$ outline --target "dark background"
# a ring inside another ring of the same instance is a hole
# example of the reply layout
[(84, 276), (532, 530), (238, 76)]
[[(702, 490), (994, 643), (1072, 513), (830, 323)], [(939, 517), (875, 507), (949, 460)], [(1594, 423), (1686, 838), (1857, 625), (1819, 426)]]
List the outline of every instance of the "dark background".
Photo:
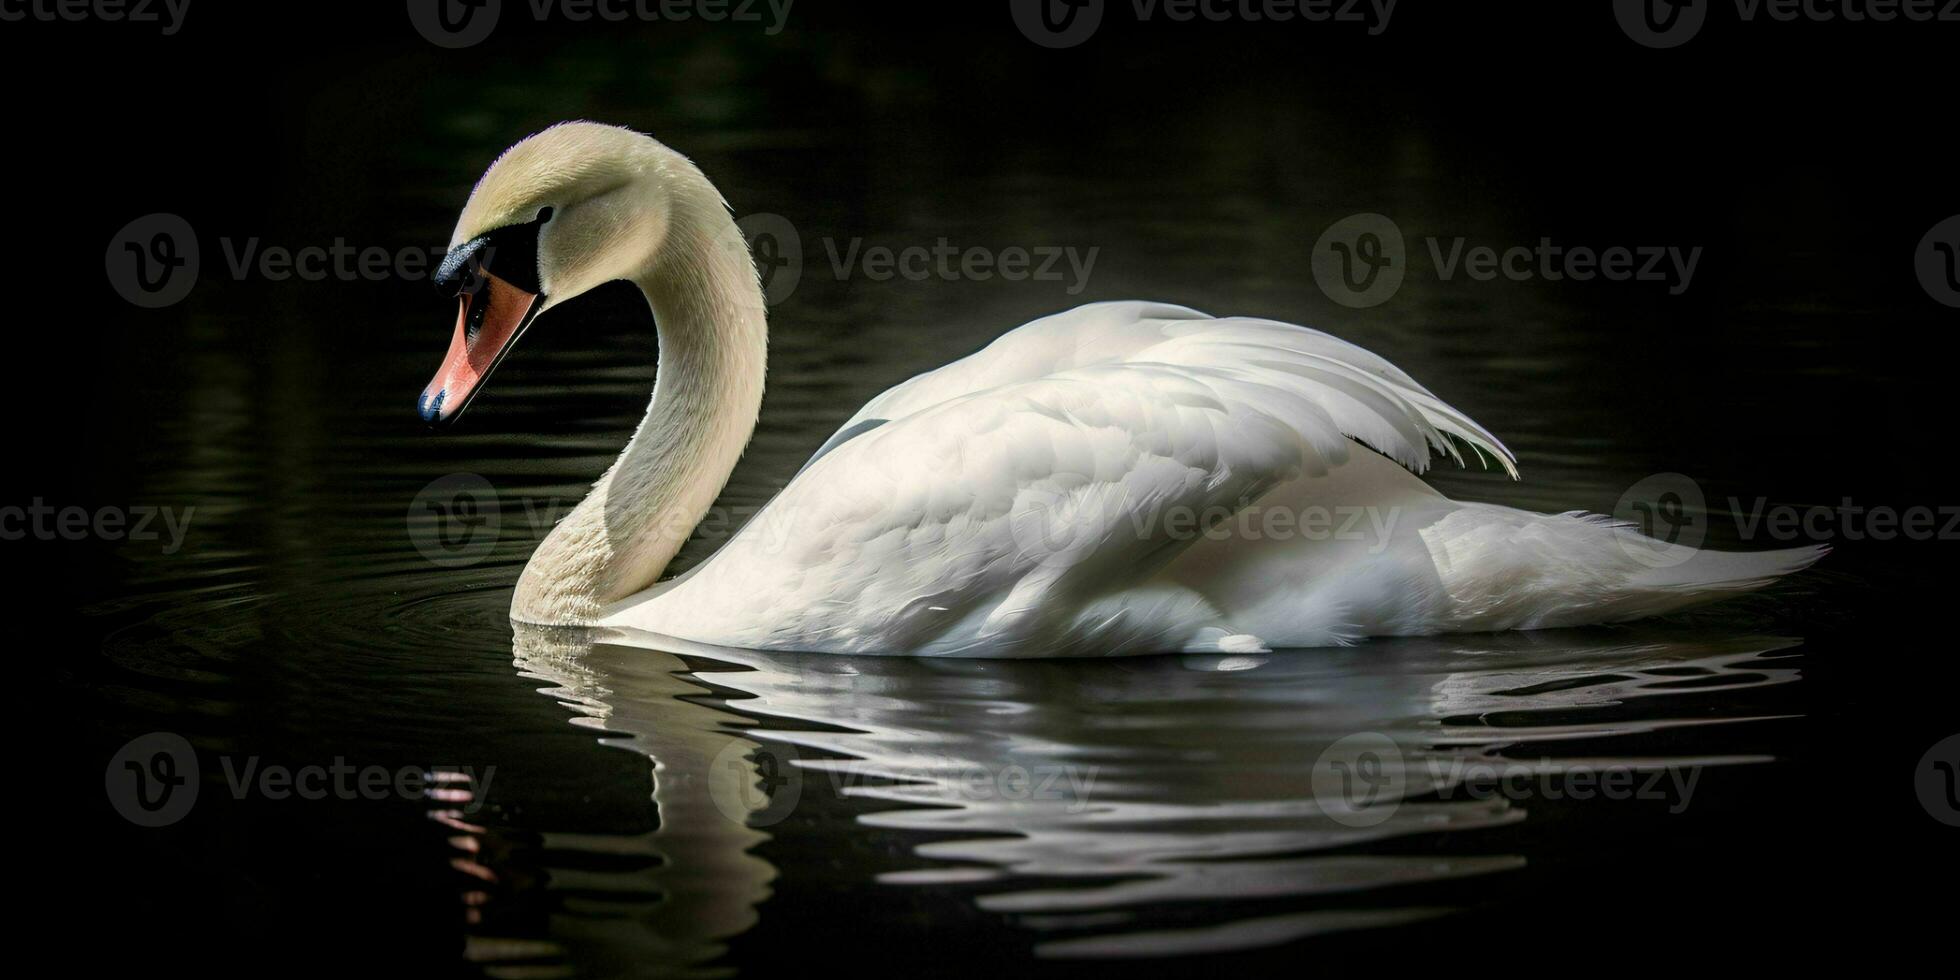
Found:
[[(1, 497), (105, 505), (144, 498), (153, 416), (198, 393), (194, 347), (221, 344), (256, 365), (247, 420), (291, 415), (294, 399), (331, 397), (336, 370), (376, 344), (426, 350), (403, 377), (423, 375), (440, 351), (446, 309), (421, 282), (216, 283), (161, 312), (131, 308), (105, 282), (103, 248), (129, 219), (161, 210), (188, 216), (202, 234), (302, 244), (440, 245), (484, 158), (442, 159), (432, 149), (468, 132), (497, 147), (548, 123), (626, 104), (638, 107), (619, 122), (653, 133), (714, 133), (722, 116), (777, 120), (782, 176), (721, 183), (738, 210), (770, 211), (776, 187), (831, 200), (840, 214), (880, 207), (884, 153), (940, 160), (947, 210), (959, 213), (963, 177), (1021, 169), (1178, 182), (1197, 158), (1241, 161), (1241, 207), (1285, 209), (1317, 176), (1288, 151), (1324, 124), (1352, 172), (1393, 171), (1411, 131), (1448, 150), (1454, 189), (1521, 229), (1569, 243), (1694, 242), (1707, 248), (1693, 291), (1675, 301), (1635, 288), (1594, 290), (1571, 300), (1639, 323), (1583, 383), (1603, 402), (1638, 406), (1640, 431), (1665, 433), (1672, 458), (1748, 459), (1754, 489), (1781, 501), (1957, 504), (1948, 436), (1957, 311), (1931, 302), (1913, 278), (1911, 251), (1929, 226), (1960, 210), (1950, 142), (1960, 24), (1742, 24), (1721, 4), (1701, 36), (1677, 51), (1650, 51), (1626, 39), (1603, 3), (1401, 3), (1382, 37), (1351, 26), (1136, 23), (1122, 3), (1083, 47), (1045, 51), (1018, 34), (1002, 2), (880, 5), (799, 0), (780, 38), (749, 26), (537, 24), (513, 10), (486, 44), (449, 52), (422, 41), (397, 4), (217, 4), (205, 0), (173, 38), (133, 24), (0, 23), (0, 71), (7, 93), (5, 262), (13, 327), (4, 394), (12, 453)], [(1567, 903), (1540, 895), (1529, 918), (1466, 916), (1437, 929), (1433, 953), (1357, 935), (1314, 946), (1318, 966), (1350, 969), (1387, 961), (1541, 973), (1616, 964), (1670, 970), (1707, 943), (1757, 963), (1803, 962), (1825, 948), (1916, 944), (1946, 900), (1953, 839), (1902, 792), (1919, 752), (1952, 729), (1950, 542), (1866, 544), (1835, 575), (1876, 577), (1852, 604), (1820, 585), (1801, 612), (1810, 631), (1839, 640), (1806, 674), (1833, 696), (1811, 707), (1807, 797), (1780, 806), (1837, 812), (1826, 839), (1767, 818), (1749, 799), (1722, 800), (1646, 856), (1656, 870)], [(25, 863), (15, 901), (35, 910), (30, 944), (142, 968), (162, 959), (259, 974), (355, 961), (391, 972), (452, 957), (461, 933), (442, 873), (395, 866), (388, 835), (338, 830), (331, 812), (230, 814), (155, 840), (135, 839), (101, 802), (101, 762), (139, 728), (83, 701), (119, 678), (97, 659), (101, 605), (132, 587), (113, 543), (5, 542), (23, 733), (11, 794)], [(797, 138), (841, 129), (882, 134), (859, 167), (798, 168)], [(1312, 291), (1306, 253), (1326, 221), (1311, 219), (1268, 265)], [(1782, 390), (1775, 416), (1734, 410), (1722, 394), (1738, 376)], [(1203, 222), (1212, 204), (1167, 192), (1161, 221)], [(612, 51), (607, 70), (565, 75), (595, 45)], [(1811, 314), (1781, 321), (1755, 313), (1767, 297)], [(1149, 292), (1117, 276), (1082, 300)], [(715, 175), (716, 144), (683, 147)], [(1812, 336), (1831, 364), (1791, 357)], [(1322, 301), (1323, 326), (1353, 315)], [(403, 834), (424, 833), (418, 814), (402, 813)], [(649, 51), (644, 71), (618, 49)], [(422, 336), (395, 335), (419, 316)]]

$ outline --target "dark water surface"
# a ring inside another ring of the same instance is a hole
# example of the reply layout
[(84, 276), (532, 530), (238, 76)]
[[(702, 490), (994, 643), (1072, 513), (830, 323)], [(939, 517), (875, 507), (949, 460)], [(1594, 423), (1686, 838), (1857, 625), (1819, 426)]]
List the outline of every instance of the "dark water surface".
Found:
[[(781, 39), (557, 33), (456, 55), (369, 40), (185, 76), (252, 109), (222, 123), (181, 115), (189, 141), (214, 150), (105, 191), (44, 273), (85, 284), (106, 351), (81, 431), (25, 437), (64, 468), (27, 491), (85, 504), (196, 507), (183, 548), (93, 542), (46, 559), (53, 684), (19, 675), (77, 761), (51, 775), (87, 812), (48, 846), (69, 926), (107, 919), (151, 944), (189, 943), (211, 967), (329, 962), (438, 963), (504, 977), (829, 969), (991, 975), (1208, 952), (1255, 970), (1470, 961), (1562, 969), (1657, 954), (1692, 936), (1763, 956), (1802, 954), (1820, 922), (1906, 928), (1929, 908), (1887, 881), (1924, 875), (1942, 844), (1911, 791), (1913, 760), (1951, 727), (1949, 654), (1914, 632), (1943, 618), (1948, 542), (1845, 542), (1822, 566), (1768, 592), (1663, 621), (1624, 628), (1380, 641), (1349, 649), (1081, 662), (957, 662), (638, 649), (573, 632), (512, 632), (510, 586), (537, 541), (623, 445), (656, 375), (650, 320), (630, 288), (611, 287), (540, 322), (454, 435), (421, 432), (410, 407), (447, 340), (447, 308), (419, 283), (228, 281), (217, 239), (402, 248), (441, 244), (475, 176), (509, 142), (557, 118), (587, 117), (641, 126), (697, 159), (743, 213), (783, 214), (803, 240), (802, 283), (773, 310), (769, 388), (760, 428), (722, 503), (738, 514), (769, 499), (832, 429), (875, 392), (1037, 315), (1089, 300), (1146, 297), (1319, 325), (1386, 355), (1499, 435), (1520, 456), (1524, 481), (1443, 468), (1433, 478), (1450, 495), (1540, 509), (1610, 511), (1627, 487), (1656, 472), (1691, 474), (1710, 500), (1709, 542), (1747, 548), (1727, 503), (1941, 505), (1952, 486), (1917, 444), (1954, 323), (1898, 265), (1943, 208), (1890, 168), (1910, 155), (1909, 107), (1862, 115), (1828, 92), (1801, 106), (1760, 97), (1742, 82), (1674, 119), (1638, 100), (1637, 73), (1600, 71), (1592, 97), (1537, 79), (1585, 71), (1589, 55), (1520, 45), (1478, 55), (1413, 20), (1395, 78), (1362, 85), (1362, 54), (1258, 47), (1242, 75), (1240, 37), (1117, 37), (1058, 69), (1009, 32), (973, 49), (812, 33)], [(1415, 238), (1707, 247), (1695, 287), (1679, 298), (1652, 284), (1439, 281), (1423, 261), (1391, 303), (1348, 311), (1316, 288), (1307, 255), (1322, 228), (1356, 212), (1384, 212)], [(936, 244), (1100, 249), (1087, 284), (838, 279), (830, 249)], [(100, 281), (100, 246), (124, 220), (153, 211), (183, 211), (200, 230), (208, 275), (184, 305), (154, 313), (119, 304)], [(100, 768), (125, 740), (152, 730), (182, 734), (203, 766), (198, 807), (180, 824), (148, 831), (121, 821), (101, 798)], [(489, 778), (385, 800), (231, 798), (225, 765), (467, 767)], [(446, 560), (418, 492), (459, 472), (494, 487), (467, 561)], [(722, 526), (702, 529), (680, 567), (713, 552)], [(1526, 96), (1478, 102), (1463, 78)], [(1781, 71), (1806, 63), (1795, 48), (1765, 55)], [(1714, 51), (1689, 76), (1717, 86)]]

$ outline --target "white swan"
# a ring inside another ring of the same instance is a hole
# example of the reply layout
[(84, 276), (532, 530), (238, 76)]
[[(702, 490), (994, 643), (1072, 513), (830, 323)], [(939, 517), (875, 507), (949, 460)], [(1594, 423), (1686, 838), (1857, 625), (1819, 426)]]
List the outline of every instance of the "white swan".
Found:
[(621, 128), (582, 122), (559, 125), (516, 144), (494, 163), (470, 195), (437, 280), (461, 292), (452, 349), (419, 405), (429, 421), (453, 420), (536, 315), (613, 279), (638, 283), (658, 321), (659, 371), (649, 412), (614, 465), (537, 549), (517, 583), (511, 617), (522, 623), (620, 626), (725, 647), (913, 655), (1058, 656), (1335, 645), (1366, 636), (1562, 626), (1634, 619), (1759, 586), (1815, 561), (1822, 549), (1727, 553), (1672, 548), (1599, 517), (1542, 514), (1446, 499), (1412, 475), (1457, 440), (1517, 473), (1500, 441), (1382, 358), (1321, 332), (1257, 318), (1213, 318), (1180, 306), (1140, 302), (1097, 303), (1023, 325), (977, 353), (889, 389), (860, 410), (753, 521), (687, 576), (655, 583), (724, 485), (751, 434), (763, 394), (767, 339), (763, 298), (748, 251), (718, 191), (690, 161), (649, 137)]

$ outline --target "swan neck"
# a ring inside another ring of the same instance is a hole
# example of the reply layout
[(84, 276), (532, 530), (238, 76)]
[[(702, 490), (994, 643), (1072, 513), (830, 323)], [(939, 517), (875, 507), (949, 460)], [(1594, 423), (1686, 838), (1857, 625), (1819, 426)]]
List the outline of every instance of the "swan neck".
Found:
[(764, 302), (747, 249), (718, 194), (700, 178), (701, 187), (674, 195), (667, 238), (635, 279), (653, 312), (658, 336), (658, 367), (651, 405), (627, 446), (588, 496), (545, 539), (520, 578), (512, 617), (529, 623), (594, 624), (607, 607), (654, 584), (718, 497), (753, 432), (764, 389), (767, 337)]

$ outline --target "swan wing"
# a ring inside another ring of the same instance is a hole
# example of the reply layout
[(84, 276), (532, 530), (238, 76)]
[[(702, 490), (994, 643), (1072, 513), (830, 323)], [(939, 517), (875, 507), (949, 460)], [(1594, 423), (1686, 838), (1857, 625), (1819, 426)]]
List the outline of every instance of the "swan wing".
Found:
[(1426, 469), (1431, 448), (1464, 462), (1452, 438), (1468, 445), (1481, 457), (1494, 458), (1515, 478), (1515, 458), (1494, 435), (1451, 407), (1383, 357), (1324, 332), (1277, 321), (1247, 317), (1215, 318), (1186, 307), (1154, 302), (1122, 301), (1090, 304), (1032, 321), (969, 356), (916, 376), (874, 397), (836, 431), (811, 459), (812, 463), (851, 439), (888, 422), (973, 393), (1081, 368), (1129, 363), (1224, 371), (1284, 391), (1297, 390), (1354, 428), (1344, 431), (1420, 473)]
[[(1502, 445), (1381, 359), (1326, 335), (1271, 321), (1211, 319), (1181, 308), (1144, 304), (1106, 304), (1028, 325), (976, 355), (888, 391), (839, 432), (857, 431), (816, 458), (762, 513), (683, 583), (668, 591), (630, 600), (608, 620), (734, 646), (821, 650), (966, 652), (1064, 640), (1108, 647), (1174, 645), (1185, 638), (1171, 633), (1218, 619), (1195, 594), (1176, 589), (1149, 599), (1150, 578), (1203, 535), (1206, 524), (1251, 504), (1277, 485), (1344, 465), (1360, 440), (1413, 470), (1456, 437), (1511, 464)], [(1118, 593), (1124, 600), (1099, 607), (1096, 597)]]

